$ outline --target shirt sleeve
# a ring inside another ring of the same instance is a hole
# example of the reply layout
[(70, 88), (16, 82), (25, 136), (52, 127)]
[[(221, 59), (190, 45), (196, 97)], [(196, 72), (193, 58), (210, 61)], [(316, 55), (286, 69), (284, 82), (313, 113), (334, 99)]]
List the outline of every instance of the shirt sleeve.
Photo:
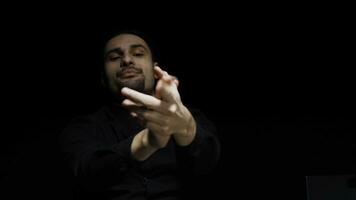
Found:
[(215, 126), (200, 112), (196, 110), (190, 110), (195, 120), (196, 124), (196, 134), (194, 139), (191, 144), (186, 146), (182, 146), (176, 145), (176, 149), (177, 161), (180, 168), (186, 171), (190, 172), (194, 174), (204, 174), (208, 173), (213, 170), (216, 166), (219, 160), (220, 154), (220, 143), (217, 136), (217, 132)]
[(110, 180), (114, 181), (121, 177), (131, 168), (135, 166), (135, 162), (131, 156), (131, 145), (133, 137), (128, 138), (110, 146), (101, 142), (101, 141), (96, 138), (96, 126), (93, 119), (87, 118), (79, 118), (72, 121), (64, 130), (60, 139), (60, 146), (66, 160), (75, 177), (78, 177), (85, 182), (98, 182), (110, 184)]

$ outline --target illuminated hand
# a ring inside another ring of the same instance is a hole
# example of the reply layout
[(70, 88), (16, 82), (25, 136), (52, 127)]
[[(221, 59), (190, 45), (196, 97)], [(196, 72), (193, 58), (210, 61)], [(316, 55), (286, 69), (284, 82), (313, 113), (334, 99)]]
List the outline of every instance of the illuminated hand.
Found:
[(122, 103), (123, 106), (131, 110), (132, 115), (140, 119), (152, 133), (159, 142), (158, 143), (160, 148), (164, 147), (167, 143), (170, 137), (173, 136), (178, 144), (182, 146), (185, 146), (190, 144), (194, 138), (196, 129), (196, 125), (194, 119), (188, 109), (182, 103), (177, 87), (179, 83), (176, 77), (170, 75), (165, 71), (156, 66), (154, 67), (155, 77), (158, 81), (156, 87), (155, 96), (147, 95), (125, 87), (121, 91), (126, 98)]

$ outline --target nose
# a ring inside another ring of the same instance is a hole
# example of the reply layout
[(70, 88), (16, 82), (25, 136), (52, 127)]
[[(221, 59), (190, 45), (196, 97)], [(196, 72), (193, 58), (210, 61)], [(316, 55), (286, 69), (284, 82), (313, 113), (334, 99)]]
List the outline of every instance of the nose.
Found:
[(126, 67), (132, 65), (133, 63), (131, 55), (127, 54), (125, 54), (122, 59), (122, 64), (121, 62), (122, 67)]

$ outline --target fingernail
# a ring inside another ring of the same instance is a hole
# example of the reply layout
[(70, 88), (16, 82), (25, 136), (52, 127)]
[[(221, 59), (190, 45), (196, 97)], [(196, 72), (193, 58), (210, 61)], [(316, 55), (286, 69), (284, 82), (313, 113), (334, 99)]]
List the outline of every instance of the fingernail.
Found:
[(122, 105), (127, 105), (128, 104), (128, 100), (126, 98), (123, 102), (122, 100)]
[(127, 87), (123, 87), (121, 90), (121, 93), (127, 93), (128, 92), (128, 88)]

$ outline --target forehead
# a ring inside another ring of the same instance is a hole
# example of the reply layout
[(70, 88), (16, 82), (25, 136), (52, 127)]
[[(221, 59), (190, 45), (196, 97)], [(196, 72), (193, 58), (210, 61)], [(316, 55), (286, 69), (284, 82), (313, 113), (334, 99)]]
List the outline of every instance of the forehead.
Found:
[(148, 44), (140, 37), (132, 34), (121, 34), (112, 38), (107, 42), (106, 47), (105, 46), (106, 51), (117, 48), (123, 49), (129, 49), (131, 45), (135, 45), (139, 44), (144, 46), (145, 47), (149, 50)]

